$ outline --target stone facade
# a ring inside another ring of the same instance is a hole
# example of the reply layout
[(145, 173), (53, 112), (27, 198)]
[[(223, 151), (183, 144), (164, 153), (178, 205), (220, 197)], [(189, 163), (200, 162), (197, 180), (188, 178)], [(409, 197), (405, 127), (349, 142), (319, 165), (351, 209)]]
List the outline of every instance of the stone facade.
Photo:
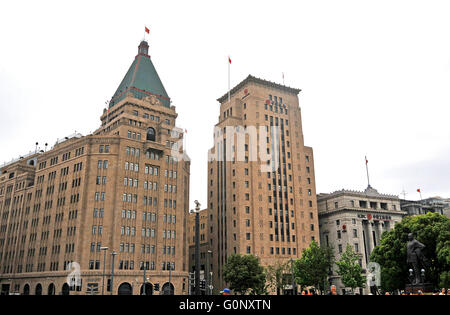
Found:
[(313, 239), (319, 241), (318, 221), (315, 185), (313, 149), (304, 145), (301, 115), (298, 96), (299, 90), (249, 76), (230, 91), (230, 102), (227, 94), (220, 98), (220, 113), (214, 133), (214, 147), (209, 151), (208, 174), (208, 210), (209, 243), (213, 253), (212, 258), (214, 285), (215, 293), (226, 287), (221, 270), (231, 254), (253, 254), (259, 258), (263, 266), (272, 265), (278, 261), (285, 261), (300, 257), (302, 249), (307, 248)]
[[(199, 224), (200, 232), (200, 278), (201, 280), (205, 279), (211, 282), (211, 279), (207, 279), (206, 274), (212, 271), (211, 253), (207, 253), (210, 251), (209, 241), (208, 224), (208, 211), (205, 209), (200, 211), (199, 216), (200, 226)], [(195, 220), (196, 214), (192, 212), (189, 216), (189, 269), (192, 275), (195, 271)], [(191, 291), (194, 291), (194, 287), (191, 287)], [(194, 279), (191, 275), (192, 282), (194, 282)], [(203, 289), (202, 294), (206, 293)]]
[(429, 198), (421, 200), (414, 201), (410, 200), (401, 200), (401, 206), (402, 210), (407, 212), (409, 216), (415, 216), (425, 214), (429, 212), (442, 214), (449, 217), (450, 213), (449, 214), (450, 206), (450, 200), (438, 197), (432, 197), (434, 198)]
[[(190, 161), (182, 152), (183, 132), (175, 127), (177, 114), (174, 106), (166, 106), (150, 90), (134, 93), (132, 82), (119, 101), (111, 102), (109, 108), (101, 116), (101, 127), (88, 136), (75, 135), (59, 140), (49, 151), (36, 153), (0, 168), (0, 284), (3, 292), (18, 292), (22, 294), (101, 294), (103, 286), (103, 268), (105, 268), (105, 294), (110, 294), (108, 282), (112, 273), (112, 252), (115, 251), (113, 294), (141, 294), (144, 281), (144, 269), (146, 265), (146, 294), (157, 294), (170, 293), (169, 277), (175, 294), (186, 294), (188, 273), (187, 226), (188, 222)], [(130, 72), (138, 73), (142, 84), (146, 83), (146, 70), (138, 68), (139, 64), (151, 63), (143, 41), (136, 59), (136, 69)], [(70, 291), (66, 281), (67, 276), (77, 269), (68, 270), (70, 262), (78, 262), (82, 284)], [(160, 285), (159, 292), (154, 291), (156, 283)]]
[[(339, 261), (341, 253), (345, 251), (347, 244), (351, 245), (356, 253), (360, 253), (360, 263), (367, 276), (366, 268), (370, 262), (370, 255), (372, 251), (380, 242), (383, 232), (388, 231), (394, 227), (396, 223), (400, 222), (406, 214), (400, 207), (400, 200), (397, 196), (381, 194), (370, 186), (363, 192), (358, 191), (344, 190), (338, 191), (328, 194), (319, 194), (317, 198), (319, 213), (320, 236), (321, 244), (334, 248), (335, 259)], [(330, 284), (334, 284), (341, 295), (345, 289), (334, 268), (333, 274), (330, 278)], [(366, 286), (365, 293), (368, 293), (368, 286)]]

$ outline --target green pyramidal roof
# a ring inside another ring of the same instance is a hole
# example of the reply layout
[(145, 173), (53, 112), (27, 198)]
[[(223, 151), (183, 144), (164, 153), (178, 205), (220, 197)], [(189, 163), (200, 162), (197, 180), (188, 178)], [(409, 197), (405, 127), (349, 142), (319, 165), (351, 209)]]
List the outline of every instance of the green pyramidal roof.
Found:
[(142, 41), (139, 46), (138, 54), (126, 74), (113, 96), (109, 104), (110, 108), (119, 102), (130, 92), (138, 99), (142, 99), (146, 96), (155, 95), (160, 100), (162, 105), (166, 107), (170, 107), (170, 99), (148, 54), (148, 49), (149, 45), (146, 41)]

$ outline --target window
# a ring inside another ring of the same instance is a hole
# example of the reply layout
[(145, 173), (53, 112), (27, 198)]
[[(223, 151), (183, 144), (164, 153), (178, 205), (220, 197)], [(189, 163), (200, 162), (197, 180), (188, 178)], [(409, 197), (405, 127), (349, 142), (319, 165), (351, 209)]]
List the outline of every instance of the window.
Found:
[(147, 140), (150, 141), (155, 141), (156, 139), (155, 129), (150, 127), (149, 129), (148, 127), (147, 134)]

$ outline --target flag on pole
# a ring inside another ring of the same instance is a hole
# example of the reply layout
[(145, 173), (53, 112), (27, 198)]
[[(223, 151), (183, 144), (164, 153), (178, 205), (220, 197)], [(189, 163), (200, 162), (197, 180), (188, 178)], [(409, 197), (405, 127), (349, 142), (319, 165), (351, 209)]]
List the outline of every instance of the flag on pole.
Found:
[(231, 64), (231, 60), (229, 55), (228, 58), (229, 64)]
[(145, 31), (148, 35), (149, 33), (149, 27), (148, 29), (145, 25)]
[(367, 157), (365, 157), (366, 165), (368, 164), (368, 160)]
[(420, 187), (418, 190), (417, 188), (417, 192), (421, 193)]

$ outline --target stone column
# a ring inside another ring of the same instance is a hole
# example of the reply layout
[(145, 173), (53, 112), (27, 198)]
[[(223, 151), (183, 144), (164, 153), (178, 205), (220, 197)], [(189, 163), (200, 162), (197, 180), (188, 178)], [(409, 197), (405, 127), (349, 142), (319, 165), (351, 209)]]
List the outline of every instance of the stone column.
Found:
[(368, 246), (368, 251), (369, 257), (374, 247), (373, 232), (372, 224), (370, 220), (368, 220), (367, 223), (367, 228), (368, 236), (367, 234)]
[(382, 233), (383, 233), (382, 221), (378, 221), (377, 227), (378, 229), (378, 239), (377, 244), (379, 245), (381, 242)]

